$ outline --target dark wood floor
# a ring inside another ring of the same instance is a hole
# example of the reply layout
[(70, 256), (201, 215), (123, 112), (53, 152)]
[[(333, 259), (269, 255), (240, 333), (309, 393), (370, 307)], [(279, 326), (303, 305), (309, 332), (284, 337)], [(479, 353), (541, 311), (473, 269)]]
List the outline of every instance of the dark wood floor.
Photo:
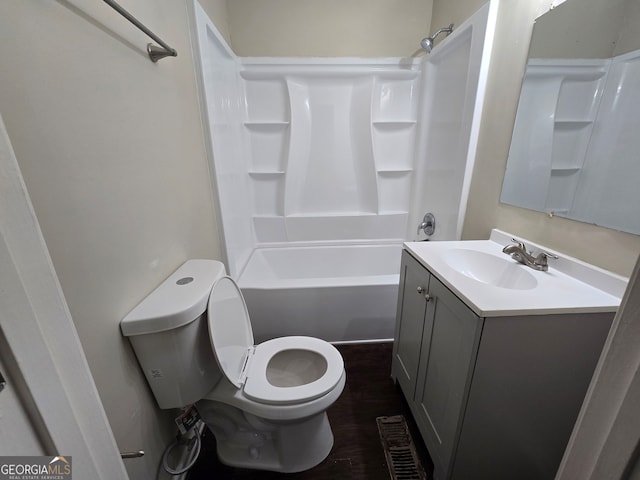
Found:
[(212, 478), (237, 479), (321, 479), (342, 480), (351, 479), (386, 480), (390, 478), (376, 422), (376, 417), (402, 414), (406, 417), (422, 463), (430, 479), (433, 466), (409, 413), (408, 407), (400, 391), (390, 378), (392, 343), (376, 343), (372, 344), (342, 345), (338, 347), (344, 359), (347, 373), (347, 382), (341, 397), (327, 411), (335, 438), (334, 447), (326, 460), (311, 470), (294, 474), (287, 474), (232, 468), (221, 464), (217, 459), (213, 435), (205, 432), (200, 458), (189, 474), (189, 480), (208, 480)]

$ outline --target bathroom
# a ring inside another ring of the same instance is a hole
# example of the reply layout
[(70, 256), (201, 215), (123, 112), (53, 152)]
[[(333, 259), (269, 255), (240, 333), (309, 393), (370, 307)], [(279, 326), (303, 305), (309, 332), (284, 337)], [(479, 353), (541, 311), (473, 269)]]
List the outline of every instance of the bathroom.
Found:
[[(128, 311), (187, 258), (223, 258), (220, 225), (211, 187), (204, 132), (200, 122), (199, 101), (191, 49), (187, 10), (184, 2), (121, 2), (180, 53), (153, 65), (145, 56), (146, 37), (99, 1), (89, 5), (77, 1), (61, 0), (54, 2), (5, 2), (0, 6), (1, 38), (9, 47), (0, 58), (0, 109), (94, 380), (120, 451), (146, 450), (145, 458), (126, 464), (130, 478), (145, 478), (145, 472), (153, 470), (172, 433), (170, 418), (157, 409), (129, 345), (123, 339), (117, 325)], [(491, 228), (502, 228), (628, 277), (640, 249), (640, 237), (502, 204), (499, 200), (533, 19), (547, 11), (553, 2), (540, 0), (533, 2), (502, 2), (499, 8), (493, 56), (486, 89), (486, 99), (462, 237), (466, 239), (487, 238)], [(241, 0), (201, 2), (240, 56), (414, 56), (420, 40), (440, 25), (460, 24), (485, 2), (477, 1), (412, 1), (400, 8), (362, 6), (365, 2), (331, 2), (331, 9), (311, 2), (275, 1), (265, 5)]]

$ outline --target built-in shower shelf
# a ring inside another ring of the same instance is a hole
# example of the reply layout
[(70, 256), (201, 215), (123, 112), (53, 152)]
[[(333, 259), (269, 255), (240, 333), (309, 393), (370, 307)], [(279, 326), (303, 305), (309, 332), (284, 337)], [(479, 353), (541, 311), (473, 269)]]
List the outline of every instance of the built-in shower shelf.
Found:
[[(310, 59), (300, 58), (292, 59), (294, 63), (285, 65), (281, 59), (275, 58), (271, 60), (264, 57), (259, 58), (261, 65), (254, 64), (256, 59), (245, 57), (246, 63), (252, 63), (251, 70), (244, 70), (240, 71), (241, 78), (250, 81), (277, 81), (286, 78), (310, 75), (308, 65), (315, 69), (322, 65), (322, 69), (313, 71), (314, 78), (327, 78), (331, 80), (346, 78), (350, 79), (362, 77), (370, 77), (372, 73), (363, 69), (361, 65), (351, 66), (341, 62), (336, 63), (334, 59), (308, 58)], [(374, 74), (378, 82), (415, 80), (419, 77), (419, 71), (411, 69), (379, 71)]]
[(244, 123), (245, 127), (251, 130), (262, 131), (276, 131), (288, 127), (290, 123), (289, 121), (245, 121)]
[(593, 120), (581, 119), (556, 119), (554, 122), (556, 128), (567, 129), (565, 130), (580, 129), (593, 124)]
[(570, 175), (579, 172), (582, 168), (578, 166), (569, 166), (567, 167), (555, 167), (551, 168), (551, 174), (554, 175)]
[(416, 124), (416, 120), (390, 120), (386, 121), (373, 121), (372, 124), (376, 127), (382, 129), (394, 129), (399, 128), (410, 127)]
[(276, 176), (280, 176), (285, 174), (285, 171), (248, 171), (249, 175), (253, 177), (263, 177)]
[(356, 210), (358, 211), (332, 212), (320, 212), (298, 213), (286, 213), (285, 216), (287, 218), (292, 218), (296, 219), (303, 218), (341, 218), (350, 217), (375, 216), (379, 213), (370, 211)]
[(378, 214), (378, 215), (383, 216), (397, 216), (399, 217), (408, 216), (408, 210), (394, 210), (388, 209), (390, 210), (380, 210)]
[(399, 168), (397, 169), (379, 169), (378, 168), (377, 173), (383, 175), (402, 175), (409, 174), (414, 170), (411, 168)]
[(420, 73), (414, 70), (398, 70), (394, 71), (381, 72), (377, 74), (377, 80), (380, 82), (390, 81), (407, 80), (413, 80), (417, 78)]

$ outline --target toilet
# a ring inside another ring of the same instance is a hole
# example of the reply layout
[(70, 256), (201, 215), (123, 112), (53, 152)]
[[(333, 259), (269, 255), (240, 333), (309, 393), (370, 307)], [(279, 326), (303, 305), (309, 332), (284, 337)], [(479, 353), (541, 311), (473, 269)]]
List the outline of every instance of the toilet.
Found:
[(194, 404), (202, 419), (216, 437), (217, 452), (221, 462), (232, 466), (290, 473), (306, 470), (315, 466), (327, 457), (333, 445), (333, 434), (325, 411), (340, 396), (346, 381), (343, 359), (334, 346), (320, 339), (303, 336), (292, 336), (277, 338), (255, 345), (249, 316), (241, 291), (233, 279), (227, 276), (224, 265), (217, 260), (188, 260), (131, 311), (121, 322), (121, 332), (130, 340), (140, 365), (161, 409), (183, 408)]

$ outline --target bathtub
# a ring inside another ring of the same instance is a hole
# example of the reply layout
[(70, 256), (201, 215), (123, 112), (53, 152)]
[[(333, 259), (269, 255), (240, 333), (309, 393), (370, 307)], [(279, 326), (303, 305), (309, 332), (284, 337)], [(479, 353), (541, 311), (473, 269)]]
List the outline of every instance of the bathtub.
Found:
[(296, 335), (308, 335), (334, 342), (385, 340), (393, 338), (396, 312), (401, 252), (401, 244), (374, 244), (370, 245), (312, 246), (259, 248), (254, 251), (238, 280), (248, 307), (256, 344), (278, 336)]

